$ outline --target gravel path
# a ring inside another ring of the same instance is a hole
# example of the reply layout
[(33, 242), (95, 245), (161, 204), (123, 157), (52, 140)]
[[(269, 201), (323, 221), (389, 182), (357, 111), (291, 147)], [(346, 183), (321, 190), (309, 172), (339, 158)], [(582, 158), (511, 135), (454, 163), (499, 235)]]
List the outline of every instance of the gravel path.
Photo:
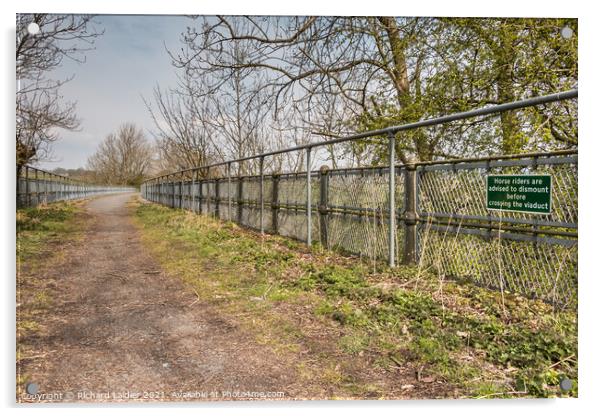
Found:
[(286, 399), (295, 398), (299, 392), (295, 387), (300, 385), (290, 364), (278, 362), (268, 348), (258, 344), (231, 322), (197, 301), (196, 295), (176, 278), (165, 276), (158, 265), (143, 248), (126, 204), (135, 195), (124, 194), (96, 198), (86, 205), (91, 222), (83, 242), (65, 249), (66, 260), (56, 269), (45, 271), (44, 278), (56, 280), (56, 286), (52, 307), (44, 321), (44, 330), (32, 340), (40, 357), (24, 363), (23, 371), (39, 386), (38, 396), (20, 399), (24, 401), (56, 401), (209, 400), (239, 399), (251, 396), (266, 398), (265, 394)]

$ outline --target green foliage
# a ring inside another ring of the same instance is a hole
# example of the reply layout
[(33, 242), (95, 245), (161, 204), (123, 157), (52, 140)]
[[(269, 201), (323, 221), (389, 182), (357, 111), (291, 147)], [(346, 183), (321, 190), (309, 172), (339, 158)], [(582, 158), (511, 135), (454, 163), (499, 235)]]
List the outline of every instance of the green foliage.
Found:
[[(548, 94), (574, 88), (578, 81), (577, 47), (577, 19), (455, 18), (429, 19), (404, 43), (406, 56), (419, 56), (420, 64), (411, 68), (414, 81), (404, 93), (393, 96), (378, 90), (371, 96), (362, 113), (349, 122), (350, 127), (363, 131), (383, 128), (492, 104), (499, 104), (529, 97)], [(398, 134), (397, 153), (402, 156), (415, 155), (421, 160), (429, 160), (441, 156), (472, 156), (479, 154), (519, 153), (534, 150), (562, 148), (577, 145), (577, 106), (575, 102), (508, 112), (480, 123), (468, 121)], [(371, 158), (374, 165), (386, 160), (386, 145), (366, 140), (349, 144), (349, 150), (354, 154)], [(559, 34), (564, 26), (572, 27), (574, 34), (569, 40)], [(429, 44), (432, 55), (422, 47)]]
[(367, 290), (366, 284), (361, 275), (354, 270), (335, 265), (327, 266), (320, 269), (315, 269), (312, 265), (308, 265), (306, 274), (296, 283), (304, 288), (319, 288), (323, 290), (328, 294), (334, 296), (340, 295), (351, 298), (362, 297), (366, 295)]
[[(319, 315), (327, 316), (343, 325), (356, 328), (369, 328), (377, 333), (395, 333), (401, 342), (389, 347), (394, 350), (404, 345), (421, 361), (433, 365), (435, 370), (452, 381), (467, 371), (472, 374), (475, 369), (466, 369), (450, 355), (468, 347), (484, 355), (487, 361), (503, 368), (516, 368), (516, 391), (524, 385), (530, 395), (541, 396), (559, 393), (558, 383), (548, 376), (548, 367), (576, 354), (577, 336), (574, 315), (558, 316), (548, 322), (543, 318), (536, 329), (531, 328), (530, 313), (517, 313), (519, 321), (511, 323), (504, 322), (502, 309), (490, 292), (475, 288), (473, 301), (479, 302), (489, 313), (484, 316), (460, 313), (448, 310), (434, 300), (431, 294), (402, 289), (391, 291), (384, 291), (368, 284), (364, 277), (367, 272), (360, 267), (355, 269), (329, 265), (319, 268), (312, 264), (304, 276), (294, 284), (301, 290), (319, 290), (332, 301), (322, 303), (315, 311)], [(572, 380), (577, 378), (576, 368), (570, 363), (564, 363), (564, 370)], [(410, 341), (404, 343), (404, 333), (408, 334)]]

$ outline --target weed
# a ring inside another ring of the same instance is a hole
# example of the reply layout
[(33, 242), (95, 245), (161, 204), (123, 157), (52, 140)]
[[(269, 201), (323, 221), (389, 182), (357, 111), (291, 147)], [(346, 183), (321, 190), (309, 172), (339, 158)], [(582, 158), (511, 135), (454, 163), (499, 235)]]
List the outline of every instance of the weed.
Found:
[[(519, 393), (539, 397), (577, 394), (577, 326), (575, 313), (558, 314), (548, 305), (510, 294), (491, 291), (466, 283), (445, 281), (422, 267), (400, 267), (392, 269), (313, 247), (309, 252), (300, 242), (276, 236), (265, 236), (260, 243), (256, 234), (205, 217), (148, 204), (136, 207), (136, 213), (146, 236), (160, 252), (163, 265), (180, 273), (207, 298), (219, 297), (234, 309), (243, 310), (266, 323), (260, 336), (284, 347), (306, 342), (301, 321), (294, 316), (274, 316), (269, 312), (275, 304), (284, 305), (307, 302), (309, 310), (320, 324), (336, 322), (341, 334), (337, 348), (344, 354), (355, 355), (369, 349), (375, 356), (373, 365), (388, 369), (391, 364), (390, 356), (396, 357), (405, 365), (421, 368), (426, 365), (429, 371), (472, 397), (514, 397)], [(341, 361), (317, 350), (313, 358), (322, 362), (324, 379), (335, 384), (345, 383), (345, 377), (336, 363)], [(568, 393), (560, 392), (558, 385), (563, 376), (572, 379), (575, 387)], [(186, 256), (178, 251), (164, 252), (169, 245), (186, 243)], [(208, 281), (195, 270), (210, 269), (212, 281)], [(366, 386), (351, 385), (350, 389), (366, 390)], [(300, 372), (311, 372), (308, 366), (300, 365)]]
[(361, 332), (357, 333), (353, 333), (349, 335), (343, 336), (339, 341), (339, 345), (342, 350), (348, 353), (352, 354), (356, 354), (364, 350), (369, 344), (369, 336)]

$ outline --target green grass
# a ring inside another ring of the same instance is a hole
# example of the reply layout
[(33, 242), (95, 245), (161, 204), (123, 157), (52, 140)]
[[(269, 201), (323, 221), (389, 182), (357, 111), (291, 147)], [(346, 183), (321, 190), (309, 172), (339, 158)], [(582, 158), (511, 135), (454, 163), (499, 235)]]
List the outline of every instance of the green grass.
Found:
[[(466, 283), (443, 281), (423, 271), (419, 277), (416, 268), (402, 267), (391, 270), (383, 264), (378, 267), (319, 248), (308, 249), (301, 244), (283, 237), (259, 235), (203, 216), (150, 204), (138, 204), (133, 208), (145, 241), (167, 270), (183, 277), (201, 298), (215, 303), (230, 313), (248, 317), (246, 321), (259, 339), (281, 351), (294, 351), (307, 342), (305, 322), (299, 322), (294, 313), (301, 308), (309, 310), (312, 317), (311, 325), (340, 326), (341, 336), (332, 342), (339, 353), (315, 351), (323, 369), (322, 380), (343, 386), (351, 392), (373, 390), (355, 383), (336, 365), (342, 353), (352, 359), (363, 354), (377, 355), (373, 365), (389, 369), (394, 363), (411, 364), (424, 376), (433, 377), (456, 387), (463, 397), (548, 397), (577, 395), (577, 315), (571, 311), (557, 312), (547, 304), (507, 293), (503, 295)], [(574, 388), (569, 392), (561, 392), (559, 382), (565, 377), (572, 378)], [(310, 366), (301, 366), (306, 374)]]
[(44, 271), (49, 269), (63, 259), (63, 252), (62, 247), (82, 238), (85, 226), (85, 222), (81, 205), (84, 201), (71, 201), (69, 202), (58, 202), (33, 208), (20, 209), (16, 211), (17, 304), (17, 366), (18, 370), (17, 383), (17, 390), (22, 392), (25, 384), (29, 379), (29, 375), (21, 372), (20, 361), (30, 356), (36, 355), (35, 344), (28, 341), (30, 336), (35, 336), (44, 330), (44, 317), (53, 306), (52, 290), (48, 287), (53, 283), (44, 277)]
[(17, 327), (22, 336), (40, 328), (40, 324), (35, 322), (41, 313), (52, 305), (52, 295), (46, 287), (47, 281), (40, 276), (44, 270), (62, 259), (63, 250), (57, 249), (82, 237), (84, 228), (84, 224), (81, 206), (81, 201), (59, 202), (32, 208), (20, 209), (16, 211), (16, 224), (17, 234), (16, 238), (17, 278), (17, 294), (20, 305), (18, 310), (19, 314)]
[(30, 266), (34, 266), (38, 257), (48, 252), (50, 244), (54, 242), (63, 242), (76, 237), (81, 230), (81, 223), (76, 220), (76, 216), (82, 211), (77, 202), (57, 202), (52, 204), (31, 208), (19, 209), (16, 213), (17, 247), (17, 259), (22, 262), (26, 262)]

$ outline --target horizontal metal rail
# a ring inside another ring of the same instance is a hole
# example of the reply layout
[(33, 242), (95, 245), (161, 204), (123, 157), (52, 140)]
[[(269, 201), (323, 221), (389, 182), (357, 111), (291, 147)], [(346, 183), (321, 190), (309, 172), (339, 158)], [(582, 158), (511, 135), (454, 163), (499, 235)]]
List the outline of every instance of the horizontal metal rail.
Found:
[[(565, 239), (536, 235), (532, 235), (509, 232), (500, 232), (498, 233), (494, 233), (493, 237), (498, 238), (524, 242), (539, 243), (554, 244), (566, 247), (575, 247), (578, 243), (576, 239)], [(488, 230), (477, 228), (465, 228), (464, 225), (451, 224), (447, 225), (434, 224), (430, 226), (430, 229), (441, 233), (474, 235), (485, 239), (492, 238), (492, 233)]]
[[(256, 159), (263, 158), (279, 154), (310, 149), (332, 145), (345, 142), (358, 140), (370, 137), (394, 135), (399, 132), (442, 124), (460, 120), (529, 107), (548, 103), (577, 98), (578, 96), (578, 89), (573, 89), (568, 91), (501, 104), (429, 119), (407, 124), (369, 131), (339, 138), (281, 149), (236, 159), (186, 169), (171, 173), (168, 175), (176, 175), (201, 169), (206, 169)], [(160, 175), (147, 181), (159, 178), (166, 175)], [(508, 156), (500, 156), (497, 158), (504, 158)]]
[(426, 218), (431, 217), (441, 219), (457, 219), (462, 221), (466, 220), (479, 221), (487, 221), (499, 223), (509, 223), (521, 225), (542, 226), (577, 229), (577, 224), (572, 222), (550, 221), (536, 219), (504, 217), (495, 216), (467, 215), (463, 214), (431, 212), (419, 211), (418, 214), (420, 218)]
[[(506, 167), (515, 166), (552, 165), (572, 163), (577, 163), (578, 149), (569, 149), (548, 152), (526, 153), (507, 155), (499, 155), (460, 159), (451, 159), (421, 162), (415, 162), (417, 171), (452, 170), (483, 168)], [(347, 175), (355, 173), (368, 172), (372, 175), (386, 176), (388, 167), (384, 166), (370, 166), (366, 167), (351, 167), (330, 169), (329, 172), (332, 176)], [(271, 176), (277, 176), (282, 179), (306, 177), (307, 171), (299, 171), (296, 172), (272, 173)], [(242, 175), (231, 178), (238, 180), (259, 180), (261, 175)], [(206, 183), (212, 183), (218, 181), (227, 181), (227, 176), (219, 176), (221, 177), (201, 179)], [(144, 181), (148, 183), (162, 179), (166, 179), (180, 172), (163, 175)], [(395, 164), (398, 175), (406, 166), (402, 164)], [(185, 184), (190, 184), (195, 181), (193, 179), (181, 181)], [(311, 171), (312, 177), (318, 177), (319, 171)], [(536, 161), (526, 160), (536, 158)]]
[(42, 203), (85, 198), (90, 196), (109, 193), (132, 192), (137, 190), (132, 187), (116, 186), (95, 184), (25, 165), (17, 168), (16, 189), (16, 208), (37, 206)]

